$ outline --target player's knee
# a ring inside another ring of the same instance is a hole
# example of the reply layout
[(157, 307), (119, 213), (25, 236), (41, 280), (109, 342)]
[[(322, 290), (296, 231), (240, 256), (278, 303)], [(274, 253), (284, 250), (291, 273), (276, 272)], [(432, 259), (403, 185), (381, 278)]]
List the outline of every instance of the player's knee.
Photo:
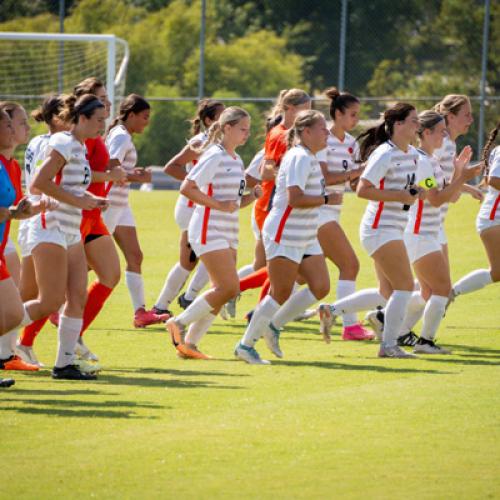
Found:
[(20, 325), (23, 319), (24, 311), (21, 302), (12, 307), (10, 307), (8, 311), (3, 312), (2, 317), (2, 321), (0, 324), (0, 334), (4, 334), (12, 330)]
[(317, 300), (321, 300), (322, 299), (329, 293), (330, 289), (330, 285), (329, 280), (324, 280), (309, 286), (312, 293)]
[(42, 296), (40, 300), (40, 306), (39, 304), (40, 313), (42, 317), (47, 316), (58, 311), (65, 302), (65, 297), (64, 293), (56, 293), (49, 296)]

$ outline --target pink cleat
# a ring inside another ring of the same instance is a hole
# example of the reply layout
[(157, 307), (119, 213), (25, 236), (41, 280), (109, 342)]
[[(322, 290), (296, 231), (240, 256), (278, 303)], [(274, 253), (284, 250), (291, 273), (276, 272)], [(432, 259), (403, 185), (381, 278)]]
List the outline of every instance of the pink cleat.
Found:
[(143, 328), (150, 325), (162, 323), (169, 319), (169, 314), (157, 314), (153, 311), (147, 311), (143, 308), (139, 308), (134, 315), (134, 319), (133, 324), (135, 328)]
[(375, 338), (375, 334), (371, 331), (363, 327), (360, 322), (355, 324), (348, 327), (344, 327), (342, 335), (342, 339), (347, 341), (351, 340), (352, 341), (373, 340)]
[(49, 320), (52, 324), (54, 326), (57, 328), (59, 324), (59, 312), (54, 312), (49, 315)]

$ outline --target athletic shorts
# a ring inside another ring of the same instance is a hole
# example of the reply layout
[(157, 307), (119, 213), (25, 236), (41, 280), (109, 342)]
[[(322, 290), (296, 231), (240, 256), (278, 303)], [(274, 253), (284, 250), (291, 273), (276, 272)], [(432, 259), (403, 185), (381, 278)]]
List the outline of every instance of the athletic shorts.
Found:
[(360, 239), (363, 246), (371, 257), (379, 248), (391, 241), (399, 240), (403, 242), (403, 232), (398, 230), (393, 230), (378, 229), (367, 232), (360, 232)]
[(4, 255), (0, 255), (0, 281), (2, 281), (10, 278), (10, 275), (7, 268)]
[(194, 206), (190, 207), (185, 204), (183, 199), (179, 196), (178, 200), (175, 206), (174, 217), (176, 222), (178, 226), (182, 232), (187, 231), (189, 226), (189, 223), (194, 212)]
[(444, 227), (441, 225), (439, 233), (438, 240), (441, 246), (447, 245), (448, 242), (446, 233)]
[(30, 226), (30, 220), (21, 220), (19, 225), (18, 234), (18, 244), (20, 249), (21, 257), (30, 257), (31, 253), (28, 243), (29, 230)]
[(257, 240), (257, 241), (262, 239), (262, 236), (261, 231), (258, 226), (252, 211), (251, 220), (251, 227), (255, 240)]
[(326, 224), (331, 222), (335, 222), (339, 223), (340, 219), (340, 206), (334, 208), (331, 206), (324, 205), (320, 207), (319, 213), (318, 224), (318, 228)]
[(500, 219), (497, 219), (499, 218), (493, 220), (477, 217), (476, 220), (476, 228), (478, 233), (480, 233), (485, 230), (496, 226), (500, 226)]
[(50, 243), (58, 245), (66, 249), (81, 242), (81, 234), (76, 235), (65, 233), (57, 227), (48, 229), (41, 227), (39, 220), (33, 220), (33, 223), (30, 225), (28, 239), (28, 247), (31, 254), (38, 245), (42, 243)]
[(428, 237), (417, 234), (409, 233), (405, 232), (404, 236), (404, 240), (409, 259), (412, 264), (426, 255), (436, 252), (442, 252), (442, 246), (437, 238)]
[(237, 250), (237, 244), (221, 238), (203, 244), (198, 240), (189, 240), (189, 243), (196, 256), (199, 257), (207, 253), (219, 250), (227, 249), (232, 248)]
[(95, 213), (90, 215), (82, 217), (80, 229), (81, 236), (84, 243), (89, 235), (105, 236), (110, 234), (106, 225), (103, 220), (101, 213)]
[(317, 239), (307, 246), (305, 247), (301, 247), (289, 246), (278, 243), (264, 235), (263, 240), (267, 262), (277, 257), (283, 257), (300, 264), (305, 257), (315, 255), (322, 255), (323, 253), (322, 249)]
[(8, 236), (6, 245), (4, 249), (4, 255), (8, 255), (13, 253), (17, 253), (16, 247), (12, 239)]
[(107, 227), (109, 234), (113, 234), (117, 226), (135, 227), (136, 226), (134, 217), (131, 209), (128, 205), (125, 207), (110, 207), (102, 213), (102, 217), (104, 222)]

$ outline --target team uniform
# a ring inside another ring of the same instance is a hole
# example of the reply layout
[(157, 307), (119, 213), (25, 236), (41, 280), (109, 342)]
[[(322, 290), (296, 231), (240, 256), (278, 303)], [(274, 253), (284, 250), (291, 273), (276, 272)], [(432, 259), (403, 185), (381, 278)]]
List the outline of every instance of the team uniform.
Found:
[[(113, 184), (108, 194), (108, 198), (110, 206), (103, 214), (103, 219), (111, 235), (114, 232), (117, 226), (122, 226), (135, 227), (135, 220), (129, 202), (129, 183), (123, 185)], [(132, 140), (131, 135), (124, 126), (120, 124), (112, 128), (106, 138), (105, 143), (111, 160), (115, 159), (119, 161), (122, 168), (129, 174), (133, 173), (137, 162), (137, 152)]]
[[(10, 178), (11, 182), (14, 187), (16, 195), (15, 199), (13, 203), (16, 204), (20, 201), (23, 196), (21, 182), (21, 171), (18, 162), (14, 158), (8, 159), (1, 155), (0, 156), (0, 160), (3, 164)], [(7, 239), (4, 250), (5, 255), (16, 253), (16, 249), (15, 245), (13, 241), (9, 236)]]
[[(415, 183), (418, 155), (418, 151), (410, 145), (407, 152), (401, 151), (392, 141), (387, 141), (376, 148), (370, 156), (361, 178), (365, 179), (381, 190), (400, 190), (407, 189)], [(364, 247), (370, 255), (387, 243), (394, 240), (403, 240), (403, 236), (408, 220), (408, 211), (403, 210), (403, 205), (399, 202), (369, 201), (360, 225), (360, 238)]]
[[(235, 157), (231, 156), (221, 145), (214, 144), (203, 153), (195, 167), (190, 171), (186, 178), (194, 182), (202, 192), (217, 200), (224, 201), (235, 201), (239, 204), (245, 188), (244, 165), (240, 157), (235, 152)], [(232, 213), (224, 212), (196, 204), (188, 229), (188, 239), (191, 246), (196, 255), (200, 256), (208, 252), (229, 248), (238, 249), (239, 217), (237, 210)]]
[[(265, 152), (265, 148), (263, 148), (258, 152), (257, 152), (251, 161), (245, 172), (246, 175), (251, 177), (259, 181), (261, 181), (262, 176), (260, 170), (261, 165), (264, 158)], [(251, 219), (251, 225), (252, 231), (256, 240), (259, 240), (261, 236), (260, 234), (260, 230), (255, 219), (255, 210), (252, 210)]]
[[(103, 218), (101, 208), (95, 208), (91, 210), (83, 210), (80, 231), (84, 243), (103, 235), (110, 235)], [(100, 137), (90, 138), (85, 141), (85, 145), (87, 150), (87, 158), (92, 171), (101, 172), (105, 172), (109, 163), (109, 155), (104, 140)], [(88, 187), (87, 191), (97, 196), (104, 198), (106, 197), (106, 184), (103, 182), (92, 182)]]
[[(444, 178), (445, 185), (450, 184), (454, 173), (454, 161), (456, 157), (456, 143), (449, 136), (445, 136), (442, 146), (438, 150), (434, 151), (434, 156), (437, 158), (443, 172)], [(441, 227), (439, 236), (440, 244), (445, 246), (447, 243), (447, 238), (444, 225), (445, 220), (449, 207), (449, 203), (446, 203), (441, 206)]]
[(266, 255), (268, 261), (276, 257), (285, 257), (299, 264), (305, 256), (323, 254), (322, 250), (317, 238), (320, 207), (304, 208), (291, 208), (288, 203), (287, 188), (294, 186), (299, 187), (305, 195), (316, 196), (324, 195), (325, 191), (324, 180), (320, 165), (315, 155), (302, 145), (297, 145), (290, 149), (284, 157), (276, 179), (276, 192), (271, 211), (264, 224), (263, 231), (263, 239)]
[[(15, 202), (17, 195), (17, 193), (4, 164), (0, 158), (0, 207), (7, 208)], [(0, 281), (10, 278), (10, 275), (7, 268), (4, 255), (5, 255), (5, 246), (6, 248), (10, 227), (10, 220), (0, 223)]]
[[(54, 210), (41, 213), (34, 217), (29, 227), (28, 246), (32, 251), (39, 243), (52, 243), (67, 248), (81, 241), (80, 227), (82, 215), (82, 210), (77, 207), (60, 202)], [(86, 150), (85, 145), (81, 143), (69, 132), (60, 132), (50, 136), (46, 151), (56, 150), (64, 159), (65, 164), (56, 177), (55, 181), (60, 187), (76, 196), (83, 196), (91, 180), (91, 172), (86, 156)]]
[[(354, 137), (346, 133), (343, 141), (337, 138), (334, 134), (330, 133), (327, 142), (327, 147), (317, 154), (318, 161), (326, 163), (328, 173), (342, 173), (352, 171), (355, 167), (355, 160), (359, 155), (359, 147)], [(319, 221), (319, 227), (330, 222), (339, 222), (341, 211), (341, 205), (325, 205), (320, 208)], [(326, 194), (341, 193), (345, 193), (345, 183), (340, 184), (326, 186)]]
[[(488, 190), (480, 209), (476, 221), (476, 228), (479, 233), (492, 227), (500, 225), (500, 191), (491, 186), (488, 186)], [(489, 173), (489, 177), (500, 178), (500, 147), (497, 147), (491, 152), (489, 162), (490, 168)]]
[[(408, 224), (405, 231), (404, 239), (409, 258), (412, 264), (424, 256), (434, 252), (439, 252), (443, 250), (440, 241), (440, 235), (442, 224), (442, 212), (441, 207), (435, 207), (426, 200), (419, 200), (411, 206), (410, 211)], [(428, 178), (434, 178), (439, 189), (445, 188), (446, 184), (443, 170), (440, 165), (436, 157), (429, 155), (425, 152), (419, 149), (418, 151), (419, 155), (416, 178), (418, 183)]]

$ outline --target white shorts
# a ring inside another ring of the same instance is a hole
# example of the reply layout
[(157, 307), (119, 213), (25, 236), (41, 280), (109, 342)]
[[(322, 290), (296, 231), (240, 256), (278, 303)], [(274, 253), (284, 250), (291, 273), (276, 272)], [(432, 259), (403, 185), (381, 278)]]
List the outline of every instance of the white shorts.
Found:
[(15, 245), (13, 241), (10, 237), (10, 235), (7, 239), (7, 242), (4, 251), (4, 255), (8, 255), (13, 253), (17, 253), (17, 250)]
[(231, 248), (237, 250), (237, 245), (227, 240), (221, 238), (203, 244), (198, 240), (189, 240), (189, 243), (196, 256), (199, 257), (204, 254), (215, 251), (220, 250)]
[(289, 246), (277, 243), (270, 238), (264, 235), (263, 240), (267, 262), (277, 257), (284, 257), (297, 263), (300, 264), (305, 256), (316, 255), (322, 255), (323, 251), (317, 239), (312, 243), (306, 247), (299, 247)]
[(476, 222), (476, 228), (478, 233), (480, 233), (485, 230), (491, 228), (491, 227), (500, 226), (500, 219), (497, 219), (499, 218), (493, 220), (477, 217)]
[(29, 251), (29, 255), (40, 243), (52, 243), (61, 246), (66, 249), (81, 242), (81, 235), (64, 233), (58, 227), (47, 229), (42, 228), (39, 220), (33, 220), (29, 227), (29, 231), (27, 241), (27, 248)]
[(262, 235), (260, 229), (259, 229), (253, 213), (253, 211), (252, 210), (251, 221), (251, 227), (254, 237), (257, 241), (262, 239)]
[(374, 253), (380, 248), (384, 245), (391, 241), (398, 240), (403, 241), (403, 232), (396, 230), (390, 230), (379, 229), (368, 232), (360, 232), (360, 239), (363, 246), (370, 256)]
[(102, 213), (103, 220), (109, 230), (110, 234), (113, 234), (117, 226), (121, 226), (134, 227), (136, 226), (134, 217), (131, 209), (128, 205), (125, 207), (110, 207)]
[(29, 230), (30, 226), (30, 220), (21, 220), (19, 225), (18, 234), (18, 244), (20, 248), (21, 257), (30, 257), (31, 253), (28, 243)]
[(442, 252), (442, 247), (438, 239), (422, 236), (422, 235), (405, 232), (404, 239), (409, 259), (412, 264), (426, 255), (436, 252)]
[(194, 212), (194, 206), (192, 207), (185, 205), (185, 200), (182, 200), (180, 195), (175, 206), (174, 217), (177, 224), (182, 232), (187, 231), (189, 226), (189, 223)]
[(335, 222), (339, 223), (340, 219), (340, 208), (334, 208), (331, 206), (327, 206), (325, 205), (320, 207), (319, 213), (318, 224), (318, 228), (326, 224), (331, 222)]
[(439, 233), (438, 240), (441, 246), (447, 245), (448, 242), (446, 233), (444, 227), (441, 225)]

